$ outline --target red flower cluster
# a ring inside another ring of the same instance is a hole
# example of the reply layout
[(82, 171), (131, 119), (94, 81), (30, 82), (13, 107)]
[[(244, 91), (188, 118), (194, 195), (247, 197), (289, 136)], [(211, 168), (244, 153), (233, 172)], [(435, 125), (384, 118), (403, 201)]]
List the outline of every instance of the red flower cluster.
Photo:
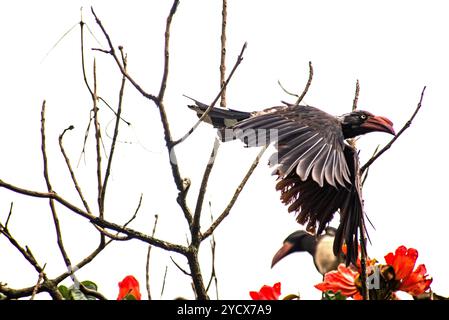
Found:
[(327, 273), (326, 274), (323, 282), (316, 285), (315, 286), (317, 289), (324, 292), (331, 291), (335, 293), (339, 292), (343, 295), (347, 297), (351, 297), (358, 301), (362, 299), (357, 286), (356, 281), (359, 276), (359, 273), (344, 265), (345, 264), (340, 264), (337, 270), (334, 270)]
[(395, 254), (390, 253), (385, 256), (385, 260), (388, 265), (392, 266), (395, 272), (395, 280), (399, 282), (398, 290), (406, 292), (414, 296), (420, 295), (430, 288), (430, 284), (432, 283), (432, 278), (428, 278), (426, 268), (424, 264), (419, 265), (413, 272), (416, 261), (418, 257), (418, 253), (416, 249), (412, 248), (407, 249), (405, 246), (401, 246), (396, 249)]
[(117, 299), (118, 300), (141, 300), (141, 295), (139, 285), (139, 283), (134, 276), (130, 275), (127, 275), (122, 281), (118, 283), (119, 287), (119, 293)]
[[(424, 264), (419, 265), (414, 271), (415, 264), (418, 257), (418, 253), (416, 249), (412, 248), (407, 249), (405, 246), (400, 246), (394, 253), (390, 253), (385, 256), (386, 264), (392, 267), (394, 271), (394, 282), (393, 291), (403, 291), (415, 296), (422, 294), (429, 289), (432, 279), (428, 277), (426, 269)], [(360, 287), (357, 283), (359, 280), (359, 272), (347, 267), (343, 264), (340, 264), (337, 270), (331, 271), (326, 274), (323, 282), (314, 286), (322, 292), (331, 291), (335, 293), (339, 292), (344, 296), (353, 298), (357, 300), (362, 299), (360, 292)]]
[(255, 300), (278, 300), (281, 294), (281, 283), (280, 282), (276, 283), (272, 286), (273, 287), (266, 285), (262, 286), (262, 287), (258, 292), (254, 291), (252, 291), (249, 293), (252, 299)]

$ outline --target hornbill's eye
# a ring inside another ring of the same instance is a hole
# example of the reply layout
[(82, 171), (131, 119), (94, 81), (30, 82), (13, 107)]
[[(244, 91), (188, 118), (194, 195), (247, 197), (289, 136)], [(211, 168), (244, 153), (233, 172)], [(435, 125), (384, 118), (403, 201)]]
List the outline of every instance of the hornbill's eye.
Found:
[(365, 120), (367, 119), (367, 116), (365, 114), (361, 114), (360, 117), (360, 119)]

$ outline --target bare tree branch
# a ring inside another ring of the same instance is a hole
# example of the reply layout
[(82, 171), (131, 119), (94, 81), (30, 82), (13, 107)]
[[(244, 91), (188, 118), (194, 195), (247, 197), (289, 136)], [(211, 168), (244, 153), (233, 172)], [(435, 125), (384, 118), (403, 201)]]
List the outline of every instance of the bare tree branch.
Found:
[(167, 84), (169, 72), (170, 50), (169, 52), (170, 35), (170, 31), (173, 17), (176, 12), (177, 8), (179, 4), (179, 0), (174, 0), (170, 12), (166, 20), (165, 36), (164, 55), (164, 69), (161, 83), (160, 88), (158, 95), (158, 100), (163, 101)]
[(183, 268), (174, 260), (172, 256), (170, 256), (170, 258), (173, 263), (181, 272), (190, 277), (193, 277), (191, 276), (193, 275), (188, 272)]
[[(99, 217), (104, 219), (104, 210), (102, 201), (101, 197), (103, 192), (102, 169), (101, 142), (101, 132), (97, 105), (98, 101), (97, 96), (97, 86), (96, 65), (96, 61), (94, 58), (93, 67), (93, 71), (94, 87), (92, 96), (93, 110), (93, 116), (95, 132), (96, 163), (97, 183), (98, 192), (97, 190), (97, 199), (99, 210)], [(105, 236), (101, 235), (103, 242)]]
[[(368, 177), (369, 171), (369, 166), (368, 168), (364, 173), (362, 177), (362, 187), (363, 187)], [(371, 157), (375, 156), (378, 151), (380, 147), (380, 145), (377, 145), (377, 146), (374, 151)]]
[(193, 221), (191, 228), (192, 238), (192, 245), (198, 247), (201, 241), (200, 228), (200, 220), (203, 203), (209, 179), (210, 174), (214, 165), (220, 142), (216, 136), (209, 160), (206, 166), (201, 183), (194, 214)]
[(168, 266), (166, 266), (164, 274), (163, 281), (160, 294), (160, 297), (162, 297), (163, 293), (164, 293), (165, 287), (167, 276)]
[(36, 293), (37, 295), (38, 290), (40, 287), (42, 283), (44, 275), (44, 270), (46, 266), (46, 264), (45, 263), (42, 269), (44, 269), (39, 273), (38, 280), (33, 290), (30, 300), (34, 300)]
[(187, 252), (186, 256), (191, 273), (190, 273), (192, 278), (194, 291), (197, 299), (202, 300), (208, 300), (209, 298), (204, 285), (204, 281), (202, 275), (198, 258), (198, 248), (192, 245), (190, 245)]
[(85, 24), (81, 15), (81, 19), (79, 23), (80, 27), (80, 36), (81, 46), (80, 44), (81, 52), (81, 61), (82, 65), (83, 79), (86, 86), (91, 96), (94, 96), (94, 94), (88, 82), (86, 72), (85, 64), (84, 45), (84, 26)]
[[(43, 158), (44, 176), (46, 183), (48, 192), (52, 194), (53, 190), (50, 180), (48, 169), (48, 164), (46, 148), (45, 123), (45, 114), (46, 104), (45, 99), (42, 104), (41, 115), (41, 149)], [(57, 244), (65, 264), (68, 269), (71, 269), (71, 262), (63, 243), (62, 234), (61, 230), (58, 216), (56, 210), (55, 204), (53, 199), (49, 197), (49, 203), (51, 211), (55, 229), (57, 240)]]
[(312, 82), (313, 76), (313, 68), (312, 63), (313, 62), (309, 61), (309, 77), (305, 87), (301, 95), (300, 95), (295, 103), (295, 105), (299, 105), (307, 93)]
[(153, 101), (157, 104), (158, 100), (156, 96), (148, 93), (129, 75), (120, 61), (115, 51), (114, 46), (110, 37), (105, 28), (93, 9), (91, 6), (91, 11), (95, 18), (96, 22), (102, 31), (108, 43), (109, 49), (110, 50), (94, 49), (111, 55), (114, 59), (122, 74), (126, 76), (126, 77), (130, 82), (137, 90), (139, 92), (145, 97)]
[[(212, 283), (213, 279), (215, 284), (216, 297), (217, 301), (219, 299), (218, 292), (218, 278), (216, 272), (215, 264), (216, 258), (216, 243), (215, 238), (213, 232), (210, 240), (211, 250), (211, 274), (208, 283), (206, 287), (206, 291), (208, 292)], [(214, 220), (211, 207), (211, 203), (209, 200), (209, 206), (211, 222), (212, 224)]]
[[(353, 111), (355, 111), (357, 108), (358, 100), (360, 92), (360, 86), (359, 81), (357, 78), (355, 92), (353, 101), (352, 110)], [(348, 144), (354, 148), (356, 148), (356, 144), (357, 138), (350, 138), (352, 139), (348, 139)]]
[(87, 288), (83, 283), (79, 283), (79, 288), (81, 292), (87, 296), (87, 295), (92, 296), (98, 299), (99, 300), (108, 300), (106, 297), (99, 292), (98, 291)]
[(355, 93), (353, 101), (352, 111), (355, 111), (357, 108), (359, 95), (360, 91), (360, 86), (359, 81), (357, 78), (356, 85)]
[[(149, 245), (148, 248), (146, 262), (146, 288), (148, 296), (148, 300), (150, 300), (152, 299), (151, 295), (150, 284), (150, 276), (149, 278), (150, 272), (150, 258), (152, 245)], [(159, 216), (156, 213), (155, 217), (154, 224), (151, 236), (154, 237), (155, 235), (157, 225)]]
[[(116, 119), (113, 136), (109, 153), (108, 161), (104, 178), (103, 185), (100, 198), (101, 206), (104, 210), (104, 205), (106, 194), (106, 190), (110, 175), (111, 171), (112, 163), (113, 158), (116, 144), (119, 131), (120, 120), (122, 109), (122, 105), (125, 85), (126, 81), (126, 78), (123, 74), (119, 94), (119, 100), (117, 110)], [(125, 71), (127, 67), (127, 59), (122, 50), (121, 51), (122, 61)]]
[(4, 228), (6, 229), (8, 228), (8, 224), (12, 215), (13, 207), (13, 202), (11, 202), (10, 207), (10, 209), (5, 223)]
[(61, 152), (65, 160), (66, 164), (67, 167), (70, 173), (71, 178), (77, 192), (85, 208), (88, 213), (92, 213), (80, 187), (77, 180), (74, 172), (71, 165), (70, 160), (65, 151), (63, 144), (63, 138), (65, 134), (68, 130), (72, 130), (75, 128), (71, 125), (63, 131), (59, 137), (59, 144)]
[(395, 142), (403, 133), (405, 130), (409, 128), (412, 123), (412, 122), (418, 113), (422, 105), (422, 101), (425, 93), (426, 86), (424, 86), (417, 106), (414, 112), (411, 117), (400, 130), (391, 140), (388, 144), (383, 147), (379, 152), (370, 159), (362, 166), (360, 170), (362, 174), (369, 167), (386, 151), (391, 148), (391, 147)]
[(220, 87), (223, 88), (221, 95), (220, 105), (222, 108), (226, 108), (226, 88), (225, 84), (226, 66), (226, 37), (227, 15), (227, 0), (222, 0), (222, 17), (221, 40), (221, 46), (220, 69)]
[(228, 76), (228, 77), (223, 86), (213, 101), (197, 121), (193, 127), (181, 138), (173, 142), (172, 145), (173, 147), (187, 139), (196, 129), (203, 121), (208, 114), (212, 109), (220, 98), (223, 92), (229, 83), (233, 75), (240, 64), (243, 60), (243, 56), (245, 49), (246, 51), (247, 43), (244, 43), (244, 44), (239, 55), (238, 56), (233, 68)]

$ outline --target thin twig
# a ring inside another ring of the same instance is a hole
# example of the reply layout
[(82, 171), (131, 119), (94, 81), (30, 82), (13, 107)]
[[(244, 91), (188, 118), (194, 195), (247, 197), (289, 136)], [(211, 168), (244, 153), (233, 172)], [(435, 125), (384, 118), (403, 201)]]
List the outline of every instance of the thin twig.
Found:
[[(129, 236), (124, 236), (120, 237), (119, 234), (122, 233), (118, 231), (114, 234), (111, 233), (106, 231), (105, 229), (100, 227), (96, 225), (94, 225), (97, 230), (102, 233), (110, 239), (106, 242), (106, 245), (115, 240), (118, 241), (127, 241), (131, 239), (131, 237)], [(123, 226), (125, 228), (136, 218), (139, 211), (140, 210), (143, 198), (143, 194), (141, 194), (139, 200), (138, 204), (133, 215)]]
[(295, 105), (299, 105), (307, 93), (312, 82), (313, 76), (313, 68), (312, 63), (313, 62), (309, 61), (309, 77), (305, 87), (301, 95), (300, 95), (295, 103)]
[(89, 114), (89, 119), (87, 127), (85, 131), (83, 143), (83, 146), (81, 151), (80, 156), (78, 160), (77, 167), (78, 167), (84, 155), (85, 158), (87, 141), (91, 126), (93, 118), (93, 110), (91, 110)]
[(82, 268), (86, 265), (90, 263), (94, 258), (98, 256), (110, 242), (106, 242), (105, 244), (100, 243), (93, 251), (74, 266), (72, 271), (71, 269), (65, 272), (53, 279), (54, 284), (55, 283), (59, 283), (69, 276), (73, 274), (73, 270), (80, 270)]
[(170, 256), (171, 261), (174, 263), (174, 264), (181, 272), (190, 277), (192, 277), (192, 274), (191, 274), (184, 269), (177, 263), (176, 262), (173, 258), (173, 257)]
[[(362, 187), (363, 187), (367, 179), (369, 172), (369, 166), (368, 168), (364, 173), (362, 179)], [(374, 151), (371, 157), (375, 156), (378, 151), (380, 147), (380, 145), (377, 145), (377, 146)]]
[(29, 249), (29, 248), (24, 249), (11, 234), (8, 229), (6, 229), (0, 222), (0, 233), (4, 235), (9, 241), (22, 255), (34, 268), (37, 272), (38, 273), (42, 273), (43, 269), (36, 260)]
[(213, 108), (217, 102), (220, 98), (223, 92), (229, 83), (233, 75), (240, 64), (243, 60), (243, 55), (245, 50), (246, 50), (247, 45), (246, 41), (242, 47), (240, 54), (238, 56), (233, 68), (232, 69), (225, 82), (221, 89), (213, 101), (209, 106), (204, 112), (192, 128), (181, 138), (173, 142), (172, 145), (173, 147), (187, 139), (196, 129), (202, 122)]
[(92, 296), (98, 299), (99, 300), (108, 300), (104, 295), (99, 292), (98, 291), (87, 288), (86, 286), (81, 283), (79, 283), (79, 288), (82, 293), (87, 296), (87, 295)]
[(166, 279), (167, 278), (168, 264), (165, 269), (163, 280), (162, 286), (161, 289), (160, 296), (161, 298), (163, 294), (165, 289)]
[[(122, 232), (117, 231), (115, 235), (105, 230), (105, 229), (94, 224), (95, 228), (100, 232), (109, 238), (109, 239), (105, 244), (104, 246), (109, 245), (113, 240), (122, 241), (126, 241), (131, 239), (131, 237), (129, 236), (125, 236), (121, 237), (118, 235)], [(139, 211), (140, 210), (143, 198), (143, 194), (141, 194), (139, 200), (137, 207), (132, 217), (122, 226), (126, 228), (135, 218), (136, 218)]]
[(145, 97), (151, 100), (157, 104), (159, 99), (155, 96), (146, 92), (127, 72), (124, 68), (117, 55), (115, 51), (114, 46), (110, 37), (106, 30), (101, 21), (97, 16), (92, 6), (91, 11), (95, 18), (96, 22), (102, 31), (108, 43), (109, 49), (110, 50), (94, 49), (111, 55), (114, 59), (122, 74), (126, 76), (126, 77), (135, 88), (140, 93)]
[[(45, 116), (46, 104), (45, 99), (42, 104), (41, 115), (41, 148), (43, 160), (43, 169), (44, 177), (47, 187), (48, 192), (52, 194), (53, 190), (49, 176), (47, 154), (46, 147), (45, 124)], [(49, 200), (49, 204), (54, 224), (57, 239), (57, 244), (62, 257), (67, 268), (71, 270), (71, 262), (67, 252), (63, 243), (62, 234), (61, 230), (58, 216), (56, 210), (54, 199), (50, 198)]]
[(227, 0), (222, 0), (222, 11), (221, 40), (221, 44), (220, 67), (220, 88), (225, 88), (222, 90), (220, 104), (221, 108), (226, 108), (226, 89), (225, 85), (226, 65), (226, 37), (227, 15)]
[[(148, 296), (148, 300), (151, 300), (150, 279), (149, 275), (150, 273), (150, 257), (152, 245), (149, 245), (148, 248), (146, 262), (146, 288)], [(159, 215), (158, 217), (157, 213), (155, 216), (153, 229), (152, 232), (151, 236), (154, 237), (155, 235)]]
[(80, 23), (76, 23), (68, 29), (54, 44), (45, 55), (40, 62), (42, 64), (45, 60), (61, 41)]
[(411, 117), (405, 124), (397, 134), (393, 137), (389, 143), (385, 146), (374, 156), (370, 159), (362, 166), (360, 170), (362, 174), (366, 169), (370, 166), (386, 151), (391, 148), (391, 147), (394, 143), (403, 133), (403, 132), (411, 126), (412, 122), (418, 113), (422, 105), (422, 102), (426, 87), (425, 85), (422, 90), (419, 102), (414, 112)]
[(81, 59), (83, 78), (84, 82), (91, 96), (95, 95), (94, 94), (88, 82), (87, 77), (85, 65), (84, 45), (84, 26), (85, 24), (82, 19), (82, 15), (79, 23), (80, 27), (80, 35), (81, 47), (80, 45), (81, 51)]
[[(212, 283), (213, 279), (215, 284), (216, 297), (217, 301), (219, 299), (218, 294), (218, 279), (216, 273), (215, 263), (216, 259), (216, 243), (214, 234), (212, 234), (210, 242), (211, 248), (211, 266), (212, 264), (210, 278), (206, 287), (206, 291), (208, 292)], [(209, 206), (211, 222), (212, 224), (214, 220), (212, 212), (211, 203), (209, 200)]]
[(352, 111), (355, 111), (357, 108), (359, 95), (360, 91), (360, 86), (359, 81), (357, 78), (356, 85), (355, 94), (354, 96), (352, 108)]
[(224, 210), (220, 215), (202, 235), (201, 240), (202, 241), (211, 235), (214, 231), (220, 224), (229, 214), (231, 210), (238, 198), (241, 192), (252, 174), (259, 163), (260, 159), (268, 147), (269, 146), (264, 146), (255, 159), (244, 177), (235, 191), (233, 196), (227, 206)]
[(281, 80), (278, 80), (278, 84), (280, 87), (286, 94), (299, 98), (299, 95), (295, 93), (289, 91), (284, 87), (280, 81)]
[(158, 95), (158, 100), (161, 101), (164, 99), (165, 92), (167, 85), (169, 72), (170, 50), (169, 52), (170, 35), (170, 31), (173, 17), (176, 12), (177, 8), (179, 4), (179, 0), (175, 0), (172, 5), (170, 12), (166, 20), (165, 36), (164, 55), (164, 69), (162, 78), (160, 88)]
[(4, 228), (6, 229), (8, 228), (8, 224), (12, 215), (13, 209), (13, 202), (11, 202), (10, 207), (10, 209), (5, 223)]
[(93, 111), (93, 116), (95, 132), (96, 163), (97, 185), (98, 190), (97, 193), (97, 199), (99, 210), (99, 217), (102, 218), (104, 217), (104, 209), (102, 201), (103, 188), (102, 173), (102, 167), (101, 144), (101, 132), (98, 112), (99, 110), (97, 105), (98, 101), (97, 96), (97, 84), (96, 65), (96, 61), (94, 58), (93, 65), (93, 71), (94, 87), (92, 95)]
[(215, 162), (216, 157), (220, 144), (220, 140), (215, 136), (214, 144), (207, 164), (203, 175), (197, 200), (194, 214), (193, 221), (191, 228), (192, 241), (192, 245), (198, 248), (201, 241), (200, 228), (200, 222), (202, 207), (210, 175)]
[[(354, 96), (352, 108), (352, 111), (355, 111), (357, 108), (359, 95), (360, 93), (360, 86), (359, 81), (357, 78), (356, 84)], [(350, 138), (352, 139), (348, 139), (348, 141), (349, 145), (356, 149), (356, 142), (358, 138)]]
[(65, 134), (68, 130), (73, 130), (74, 126), (71, 125), (63, 131), (59, 137), (59, 144), (61, 152), (65, 160), (66, 164), (67, 167), (70, 173), (72, 181), (79, 196), (87, 212), (92, 213), (79, 185), (74, 172), (71, 165), (70, 160), (65, 151), (65, 149), (63, 145), (63, 138)]
[[(99, 96), (98, 95), (98, 100), (104, 103), (108, 108), (108, 109), (112, 111), (117, 118), (117, 113), (105, 99)], [(121, 116), (119, 118), (126, 124), (129, 126), (131, 126), (131, 123), (125, 119)]]
[[(110, 149), (109, 154), (107, 165), (100, 197), (101, 206), (104, 210), (104, 205), (106, 194), (106, 190), (110, 175), (111, 171), (112, 163), (113, 158), (116, 144), (119, 131), (120, 119), (121, 114), (122, 110), (122, 105), (125, 85), (126, 81), (126, 78), (123, 74), (119, 94), (119, 100), (117, 110), (116, 119), (113, 136)], [(127, 67), (127, 60), (126, 56), (121, 49), (122, 61), (125, 71)]]
[(39, 273), (38, 280), (33, 290), (32, 294), (30, 298), (30, 300), (34, 300), (35, 296), (37, 293), (42, 283), (44, 276), (44, 270), (46, 266), (46, 264), (45, 263), (42, 269), (44, 269)]

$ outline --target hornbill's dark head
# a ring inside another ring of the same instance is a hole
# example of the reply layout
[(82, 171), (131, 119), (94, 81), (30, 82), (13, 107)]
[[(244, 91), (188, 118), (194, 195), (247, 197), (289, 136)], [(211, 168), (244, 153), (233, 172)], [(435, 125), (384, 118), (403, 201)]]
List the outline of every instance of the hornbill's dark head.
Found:
[(328, 272), (337, 268), (338, 264), (344, 260), (342, 256), (337, 258), (333, 252), (333, 244), (335, 237), (336, 229), (328, 226), (325, 230), (325, 234), (317, 237), (308, 233), (308, 232), (302, 230), (296, 231), (289, 235), (284, 241), (283, 245), (274, 256), (272, 262), (272, 267), (285, 257), (294, 252), (301, 252), (305, 251), (312, 255), (316, 269), (323, 275)]
[(366, 111), (357, 110), (350, 113), (343, 115), (339, 117), (341, 122), (343, 133), (345, 139), (352, 138), (356, 136), (375, 131), (389, 133), (395, 136), (395, 132), (393, 128), (393, 124), (388, 118), (380, 116), (376, 116)]

